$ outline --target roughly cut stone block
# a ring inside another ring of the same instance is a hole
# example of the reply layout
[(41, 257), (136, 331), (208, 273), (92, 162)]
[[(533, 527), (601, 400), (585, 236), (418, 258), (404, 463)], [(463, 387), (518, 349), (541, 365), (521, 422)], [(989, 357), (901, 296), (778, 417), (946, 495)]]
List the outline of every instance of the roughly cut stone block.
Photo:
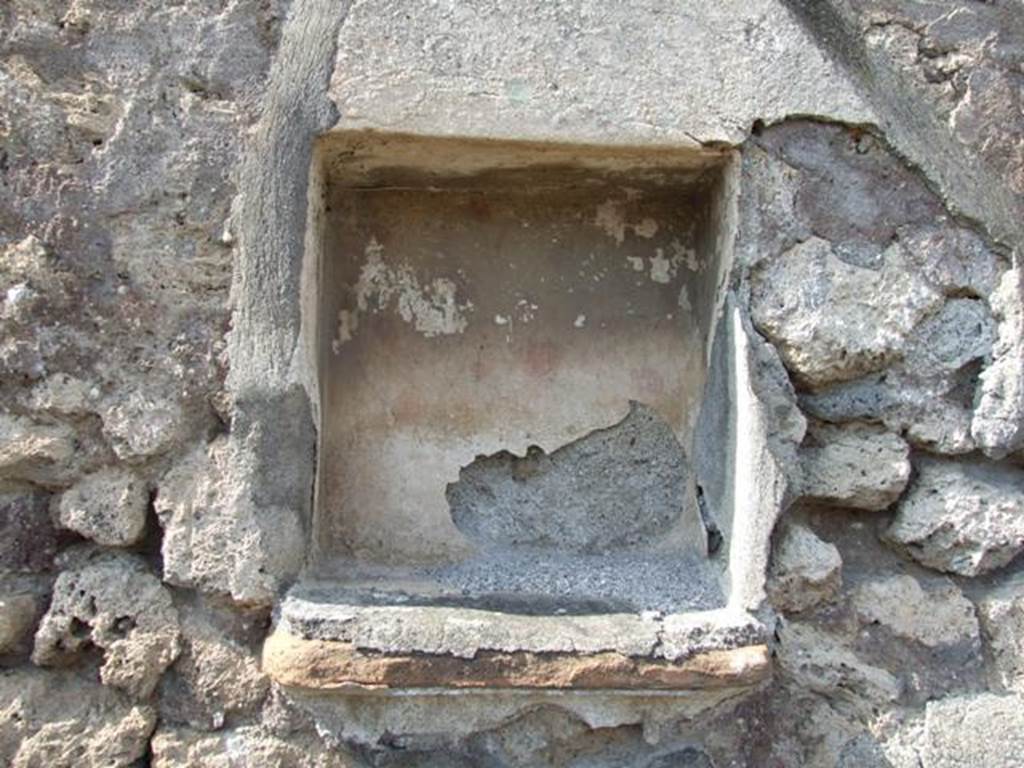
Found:
[(837, 426), (821, 424), (810, 428), (808, 432), (809, 439), (800, 453), (803, 476), (802, 495), (825, 503), (868, 510), (881, 510), (893, 503), (905, 489), (910, 476), (909, 446), (900, 437), (881, 428), (864, 424)]
[(98, 388), (86, 381), (61, 373), (57, 373), (44, 380), (34, 387), (28, 397), (28, 404), (32, 409), (65, 415), (81, 415), (91, 411), (94, 406), (93, 401), (99, 394)]
[(102, 681), (140, 698), (149, 696), (164, 671), (179, 654), (179, 622), (170, 594), (157, 578), (147, 571), (143, 560), (126, 554), (96, 552), (82, 564), (61, 573), (54, 586), (52, 602), (36, 633), (33, 661), (46, 667), (71, 663), (91, 645), (103, 650), (103, 662), (99, 672)]
[(885, 251), (883, 264), (878, 270), (853, 265), (838, 258), (828, 242), (814, 236), (772, 260), (758, 264), (752, 274), (751, 312), (755, 324), (777, 347), (788, 369), (811, 388), (848, 380), (879, 370), (898, 358), (916, 324), (942, 304), (943, 297), (906, 263), (903, 251), (896, 244)]
[(964, 454), (974, 450), (975, 444), (971, 434), (971, 410), (950, 397), (950, 382), (912, 381), (899, 372), (890, 370), (839, 384), (815, 393), (801, 395), (800, 403), (807, 413), (824, 421), (840, 423), (860, 420), (881, 422), (891, 431), (903, 434), (909, 443), (939, 454)]
[(715, 768), (713, 764), (705, 752), (693, 747), (688, 747), (681, 750), (657, 757), (646, 764), (645, 768)]
[(314, 734), (301, 732), (288, 734), (286, 739), (255, 726), (244, 726), (219, 733), (207, 733), (186, 728), (161, 728), (152, 738), (153, 768), (222, 768), (272, 766), (284, 768), (352, 768), (358, 764), (351, 760), (341, 748), (327, 746)]
[(57, 533), (52, 523), (49, 512), (49, 495), (40, 493), (0, 494), (0, 571), (18, 573), (36, 573), (50, 570), (57, 547)]
[(921, 758), (922, 768), (964, 768), (971, 766), (990, 768), (1018, 768), (1024, 749), (1024, 698), (1014, 695), (1000, 696), (989, 692), (975, 695), (955, 696), (927, 703), (925, 722), (925, 736)]
[(59, 520), (61, 525), (105, 546), (126, 546), (139, 542), (145, 530), (148, 495), (146, 487), (142, 480), (130, 470), (106, 468), (84, 478), (62, 495), (59, 504)]
[(685, 455), (670, 425), (651, 408), (633, 402), (628, 416), (616, 426), (594, 432), (547, 455), (538, 448), (521, 458), (507, 452), (481, 458), (459, 471), (459, 481), (448, 486), (447, 495), (454, 524), (472, 540), (488, 548), (525, 545), (588, 553), (655, 543), (669, 532), (682, 515), (687, 476)]
[(786, 622), (779, 631), (778, 662), (800, 685), (823, 695), (835, 695), (840, 692), (875, 702), (894, 702), (901, 693), (901, 682), (886, 670), (875, 667), (861, 660), (839, 640), (807, 624)]
[(806, 526), (795, 523), (785, 524), (782, 535), (773, 551), (769, 580), (769, 594), (774, 605), (783, 611), (800, 612), (835, 597), (841, 585), (841, 558), (836, 546), (822, 540)]
[(986, 302), (976, 299), (954, 298), (948, 300), (937, 313), (927, 318), (915, 328), (900, 367), (911, 380), (949, 377), (975, 361), (988, 358), (991, 353), (995, 330), (995, 323)]
[(882, 372), (832, 386), (820, 392), (804, 394), (801, 405), (812, 415), (829, 422), (846, 422), (858, 420), (881, 422), (891, 431), (900, 433), (911, 443), (935, 453), (964, 454), (975, 450), (976, 444), (972, 432), (972, 396), (975, 386), (976, 364), (990, 356), (994, 331), (993, 319), (986, 303), (978, 299), (954, 298), (946, 301), (938, 311), (918, 324), (908, 338), (902, 358)]
[(882, 537), (925, 566), (965, 576), (975, 576), (1008, 564), (1024, 547), (1024, 471), (1007, 466), (964, 461), (959, 462), (923, 457), (916, 461), (918, 473), (909, 490), (896, 507), (896, 516)]
[(98, 766), (121, 768), (136, 765), (146, 752), (150, 735), (156, 725), (156, 714), (150, 707), (133, 704), (117, 692), (66, 672), (26, 668), (0, 670), (0, 763), (15, 768), (72, 768)]
[(109, 404), (102, 410), (103, 432), (109, 440), (118, 458), (128, 461), (141, 460), (167, 451), (180, 440), (182, 428), (185, 422), (185, 416), (178, 404), (168, 399), (150, 396), (137, 391)]
[(998, 324), (998, 337), (993, 349), (993, 360), (981, 375), (980, 393), (971, 428), (974, 438), (985, 453), (994, 458), (1000, 458), (1020, 448), (1024, 443), (1024, 289), (1022, 285), (1024, 274), (1019, 268), (1004, 273), (997, 289), (989, 299)]
[(163, 713), (165, 708), (172, 713), (172, 720), (187, 722), (201, 728), (221, 728), (227, 717), (255, 713), (269, 692), (269, 678), (260, 670), (258, 658), (197, 612), (190, 612), (182, 621), (182, 652), (161, 689)]
[(161, 479), (154, 505), (164, 532), (162, 550), (165, 581), (175, 585), (196, 588), (209, 593), (227, 594), (240, 603), (269, 605), (277, 594), (282, 575), (301, 555), (304, 546), (303, 533), (294, 509), (276, 505), (272, 492), (280, 493), (284, 481), (259, 496), (259, 503), (254, 502), (248, 480), (253, 477), (271, 487), (280, 476), (269, 469), (261, 473), (259, 464), (246, 470), (235, 462), (239, 455), (227, 438), (220, 438), (209, 445), (196, 448)]
[(1003, 687), (1024, 693), (1024, 580), (1016, 578), (984, 595), (977, 601), (977, 608), (982, 629), (993, 660), (994, 682)]
[(857, 587), (853, 594), (853, 604), (858, 616), (862, 622), (879, 624), (900, 637), (919, 642), (929, 647), (979, 642), (979, 626), (973, 605), (955, 584), (947, 581), (940, 586), (931, 585), (925, 590), (916, 579), (908, 575), (899, 575), (870, 581)]
[(961, 294), (989, 296), (999, 284), (1000, 274), (1005, 267), (1000, 258), (984, 242), (978, 234), (967, 228), (957, 227), (946, 221), (932, 219), (900, 230), (899, 237), (906, 247), (907, 258), (929, 281), (948, 295)]
[(66, 426), (37, 424), (26, 418), (4, 414), (0, 414), (0, 475), (6, 479), (31, 482), (46, 486), (61, 485), (70, 471), (68, 465), (75, 450), (73, 430)]
[(40, 608), (38, 598), (32, 594), (0, 594), (0, 655), (21, 651), (25, 640), (29, 638)]

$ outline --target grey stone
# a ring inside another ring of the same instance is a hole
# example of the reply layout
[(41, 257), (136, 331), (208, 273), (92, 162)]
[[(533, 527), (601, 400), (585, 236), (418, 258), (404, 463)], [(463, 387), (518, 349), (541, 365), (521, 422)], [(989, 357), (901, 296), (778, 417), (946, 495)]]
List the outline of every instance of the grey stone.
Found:
[(901, 365), (908, 378), (916, 379), (929, 378), (941, 379), (950, 376), (975, 361), (985, 360), (990, 356), (995, 335), (995, 324), (986, 302), (977, 299), (955, 298), (947, 300), (940, 310), (920, 323), (909, 340)]
[(258, 657), (200, 611), (189, 609), (181, 622), (182, 652), (161, 687), (161, 712), (163, 721), (184, 722), (201, 729), (222, 728), (226, 721), (256, 714), (269, 692), (269, 680), (260, 669)]
[(993, 349), (992, 361), (982, 373), (977, 406), (971, 427), (972, 435), (987, 455), (1000, 458), (1020, 448), (1024, 443), (1024, 290), (1022, 286), (1022, 271), (1018, 268), (1005, 273), (990, 300), (998, 325), (998, 336)]
[(681, 518), (689, 473), (683, 450), (668, 423), (650, 408), (634, 402), (628, 416), (616, 426), (595, 432), (548, 455), (538, 448), (521, 457), (506, 453), (480, 458), (459, 472), (459, 481), (448, 486), (447, 497), (455, 525), (473, 541), (485, 547), (530, 546), (591, 553), (626, 547), (649, 546), (668, 537)]
[(974, 606), (952, 582), (931, 583), (925, 588), (915, 579), (907, 574), (872, 579), (859, 585), (853, 591), (852, 603), (859, 619), (864, 623), (880, 625), (899, 637), (915, 641), (932, 648), (957, 644), (979, 644), (980, 633)]
[(136, 704), (117, 692), (93, 682), (88, 682), (66, 672), (26, 668), (0, 670), (0, 763), (16, 768), (81, 768), (96, 766), (124, 768), (134, 765), (147, 752), (149, 737), (156, 724), (156, 715), (152, 708)]
[(667, 754), (659, 756), (647, 763), (646, 768), (714, 768), (714, 765), (706, 753), (696, 747), (686, 747), (686, 748)]
[(1013, 467), (973, 462), (956, 462), (940, 459), (922, 457), (916, 461), (917, 475), (906, 494), (896, 507), (896, 516), (882, 537), (925, 566), (965, 576), (975, 576), (1003, 566), (1015, 557), (1024, 547), (1024, 472)]
[[(803, 394), (800, 399), (801, 406), (811, 415), (826, 421), (840, 423), (862, 420), (882, 422), (890, 431), (903, 434), (908, 442), (936, 453), (957, 455), (971, 452), (976, 447), (971, 432), (972, 408), (951, 396), (951, 382), (922, 381), (910, 378), (899, 371), (890, 369), (882, 372), (832, 386), (818, 392)], [(969, 375), (963, 384), (973, 390)]]
[(0, 590), (0, 655), (10, 654), (25, 650), (30, 645), (31, 633), (41, 609), (39, 596), (31, 593), (15, 593)]
[(141, 460), (167, 451), (181, 439), (185, 416), (179, 404), (167, 398), (151, 396), (139, 390), (108, 404), (102, 411), (103, 430), (118, 457), (125, 461)]
[(811, 387), (853, 379), (881, 369), (898, 359), (914, 327), (941, 304), (943, 297), (909, 266), (900, 245), (891, 245), (884, 253), (884, 261), (878, 270), (855, 266), (839, 260), (829, 242), (814, 236), (772, 260), (760, 263), (751, 274), (751, 314), (757, 329), (776, 345), (786, 366), (798, 380)]
[(972, 230), (955, 226), (946, 221), (934, 221), (900, 228), (898, 235), (905, 248), (908, 261), (918, 269), (930, 283), (947, 295), (966, 295), (988, 297), (999, 285), (1001, 274), (1006, 268), (1005, 262)]
[(893, 768), (892, 764), (887, 758), (882, 748), (870, 734), (864, 733), (850, 740), (843, 745), (835, 768)]
[(286, 740), (256, 726), (244, 726), (219, 733), (211, 734), (184, 728), (162, 727), (154, 736), (152, 742), (152, 768), (261, 768), (265, 766), (278, 766), (282, 768), (355, 768), (361, 764), (342, 749), (328, 746), (314, 734), (304, 733), (290, 734)]
[(0, 371), (7, 375), (37, 381), (47, 373), (47, 358), (54, 350), (54, 345), (43, 327), (43, 319), (55, 310), (60, 313), (68, 297), (53, 255), (38, 237), (30, 234), (22, 239), (4, 242), (0, 270), (0, 286), (4, 299), (0, 312), (0, 330), (2, 337), (0, 344)]
[(27, 418), (0, 413), (0, 477), (9, 480), (30, 482), (46, 486), (59, 486), (67, 483), (67, 478), (73, 477), (72, 460), (75, 452), (74, 431), (65, 425), (36, 423)]
[(942, 216), (942, 202), (927, 186), (923, 178), (905, 165), (891, 149), (869, 132), (852, 131), (847, 126), (823, 125), (808, 121), (788, 121), (765, 130), (755, 141), (799, 174), (794, 202), (795, 214), (813, 234), (834, 244), (837, 256), (863, 267), (879, 266), (882, 251), (893, 241), (901, 228), (932, 223)]
[(782, 533), (773, 549), (768, 591), (773, 604), (781, 610), (788, 612), (798, 612), (806, 610), (835, 597), (841, 585), (841, 572), (842, 560), (836, 546), (822, 540), (806, 526), (796, 523), (788, 523), (783, 526)]
[(975, 695), (953, 696), (928, 703), (926, 708), (925, 737), (921, 758), (922, 768), (963, 768), (967, 766), (984, 766), (988, 768), (1014, 768), (1020, 765), (1020, 757), (1024, 750), (1024, 698), (1014, 695), (999, 696), (988, 692)]
[(104, 653), (99, 677), (106, 684), (120, 688), (139, 699), (149, 697), (164, 671), (178, 656), (180, 649), (178, 617), (169, 593), (139, 558), (130, 555), (97, 551), (83, 556), (80, 564), (61, 573), (54, 586), (52, 602), (37, 631), (32, 658), (37, 665), (52, 666), (73, 663), (82, 652), (94, 646)]
[(83, 478), (61, 496), (58, 508), (60, 525), (100, 544), (108, 546), (127, 546), (139, 541), (145, 530), (148, 495), (145, 483), (131, 470), (112, 468), (106, 468)]
[(49, 515), (49, 495), (42, 493), (18, 493), (14, 494), (0, 494), (0, 572), (35, 573), (49, 570), (52, 566), (59, 538)]
[[(253, 490), (249, 482), (256, 470), (240, 472), (238, 468), (249, 460), (239, 457), (237, 444), (220, 437), (209, 445), (195, 449), (169, 471), (159, 483), (155, 506), (164, 534), (162, 544), (165, 580), (172, 584), (196, 588), (205, 592), (227, 594), (240, 603), (268, 605), (281, 587), (283, 574), (301, 560), (304, 543), (303, 529), (293, 509), (276, 505), (274, 496), (261, 494), (258, 504), (252, 499)], [(271, 485), (277, 472), (286, 472), (291, 462), (276, 462), (259, 482)], [(277, 487), (276, 494), (286, 498), (288, 489)]]
[(85, 380), (71, 376), (65, 373), (55, 373), (42, 381), (33, 388), (26, 398), (28, 407), (39, 411), (66, 416), (79, 416), (91, 412), (95, 407), (95, 401), (100, 391), (92, 384)]
[(910, 476), (909, 445), (898, 436), (882, 428), (866, 424), (851, 424), (840, 426), (819, 424), (809, 427), (807, 440), (801, 450), (801, 465), (803, 474), (802, 495), (824, 503), (867, 510), (884, 510), (899, 497), (905, 488)]
[(777, 657), (780, 666), (799, 686), (827, 696), (879, 704), (895, 701), (903, 690), (900, 681), (888, 671), (871, 665), (861, 659), (839, 639), (806, 623), (786, 622), (778, 632), (779, 642)]
[(992, 659), (992, 683), (1000, 687), (1024, 693), (1024, 581), (1019, 576), (983, 594), (977, 601), (977, 610), (985, 640)]
[(740, 263), (752, 267), (763, 259), (771, 258), (790, 249), (798, 243), (807, 239), (812, 235), (811, 227), (796, 213), (796, 198), (800, 188), (802, 172), (780, 161), (777, 157), (752, 141), (745, 149), (742, 158), (742, 184), (739, 191), (739, 215), (736, 258)]

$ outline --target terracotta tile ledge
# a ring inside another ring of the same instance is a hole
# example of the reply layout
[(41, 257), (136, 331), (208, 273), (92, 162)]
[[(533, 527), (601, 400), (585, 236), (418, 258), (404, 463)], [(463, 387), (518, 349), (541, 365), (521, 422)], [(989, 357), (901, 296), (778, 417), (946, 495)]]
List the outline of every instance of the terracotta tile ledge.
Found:
[(701, 652), (678, 661), (654, 658), (636, 658), (612, 651), (588, 654), (480, 651), (472, 658), (420, 653), (384, 653), (361, 649), (347, 641), (299, 638), (278, 627), (266, 641), (263, 652), (263, 670), (278, 683), (290, 687), (325, 691), (355, 688), (455, 688), (611, 689), (630, 690), (694, 690), (753, 686), (769, 677), (771, 667), (769, 649), (763, 644)]

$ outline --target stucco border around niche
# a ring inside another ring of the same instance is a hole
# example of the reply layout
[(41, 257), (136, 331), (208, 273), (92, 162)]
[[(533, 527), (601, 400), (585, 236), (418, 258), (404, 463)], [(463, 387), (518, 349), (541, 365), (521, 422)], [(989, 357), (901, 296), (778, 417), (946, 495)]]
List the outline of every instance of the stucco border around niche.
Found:
[[(338, 125), (337, 115), (327, 95), (338, 31), (348, 6), (322, 0), (298, 0), (282, 32), (281, 53), (274, 63), (261, 117), (248, 141), (240, 172), (240, 194), (231, 220), (238, 250), (232, 286), (233, 324), (229, 339), (230, 370), (227, 383), (234, 407), (230, 433), (231, 479), (240, 490), (229, 509), (253, 534), (235, 575), (238, 601), (278, 607), (277, 625), (263, 660), (268, 672), (290, 690), (344, 689), (346, 682), (371, 688), (401, 689), (403, 682), (391, 675), (395, 667), (403, 668), (425, 688), (574, 688), (607, 690), (732, 688), (756, 685), (770, 673), (769, 657), (762, 638), (667, 658), (640, 659), (617, 653), (541, 658), (528, 648), (497, 656), (483, 652), (473, 657), (439, 664), (418, 652), (391, 653), (391, 662), (371, 657), (380, 652), (336, 638), (312, 638), (290, 635), (280, 616), (280, 595), (301, 576), (309, 546), (319, 417), (315, 339), (316, 308), (302, 304), (316, 275), (315, 259), (308, 258), (308, 203), (316, 139)], [(758, 396), (753, 374), (762, 341), (751, 333), (741, 302), (733, 296), (723, 305), (715, 344), (719, 374), (717, 401), (720, 419), (705, 428), (729, 427), (732, 471), (717, 454), (694, 457), (735, 506), (729, 557), (729, 609), (754, 621), (763, 604), (769, 539), (786, 494), (785, 472), (769, 438), (771, 417)], [(345, 670), (359, 667), (359, 675), (347, 681)], [(724, 230), (735, 232), (734, 220)]]

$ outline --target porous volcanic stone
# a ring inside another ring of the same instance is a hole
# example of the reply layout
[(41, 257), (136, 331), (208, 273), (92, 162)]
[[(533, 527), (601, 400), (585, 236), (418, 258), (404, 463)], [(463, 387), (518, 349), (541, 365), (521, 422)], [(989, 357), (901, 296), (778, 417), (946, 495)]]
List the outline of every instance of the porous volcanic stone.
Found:
[(896, 507), (896, 516), (882, 537), (925, 566), (965, 576), (975, 576), (1004, 566), (1024, 548), (1024, 471), (1010, 466), (922, 457), (916, 461), (917, 475), (908, 491)]

